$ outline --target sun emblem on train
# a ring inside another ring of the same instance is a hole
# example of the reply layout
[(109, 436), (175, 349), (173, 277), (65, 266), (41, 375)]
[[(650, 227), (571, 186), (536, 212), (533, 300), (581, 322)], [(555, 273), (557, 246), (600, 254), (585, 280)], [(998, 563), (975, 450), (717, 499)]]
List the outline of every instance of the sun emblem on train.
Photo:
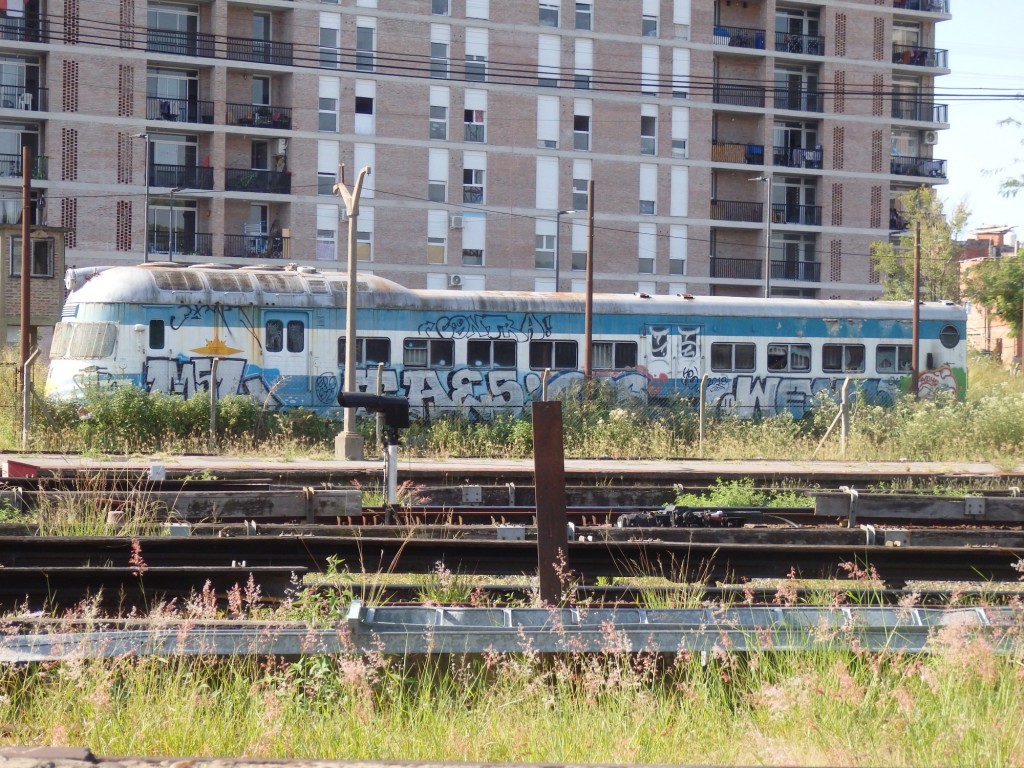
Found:
[(215, 322), (214, 327), (214, 336), (212, 340), (208, 339), (204, 347), (191, 349), (192, 352), (204, 355), (219, 356), (235, 354), (242, 350), (234, 348), (227, 345), (220, 337), (220, 326), (219, 322)]

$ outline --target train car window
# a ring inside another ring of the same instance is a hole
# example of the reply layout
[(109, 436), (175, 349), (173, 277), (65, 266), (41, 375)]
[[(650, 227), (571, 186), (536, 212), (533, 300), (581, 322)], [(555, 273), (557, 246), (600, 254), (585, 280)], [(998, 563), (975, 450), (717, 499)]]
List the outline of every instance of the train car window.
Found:
[(304, 351), (304, 321), (292, 320), (287, 322), (287, 352), (298, 353)]
[[(382, 363), (386, 365), (391, 365), (390, 346), (390, 339), (384, 338), (365, 338), (361, 337), (357, 339), (356, 358), (356, 366), (370, 366), (375, 367)], [(346, 338), (342, 335), (338, 340), (338, 367), (344, 367), (346, 359)]]
[(71, 335), (65, 356), (69, 358), (82, 358), (86, 359), (108, 357), (113, 354), (117, 334), (115, 325), (111, 323), (76, 323), (71, 326)]
[(876, 349), (876, 371), (880, 373), (891, 373), (899, 371), (905, 372), (912, 369), (912, 347), (908, 345), (879, 345)]
[(451, 367), (454, 356), (454, 344), (453, 340), (435, 339), (419, 339), (409, 338), (404, 341), (403, 348), (404, 353), (403, 362), (406, 367)]
[(573, 341), (531, 341), (529, 355), (531, 369), (546, 369), (574, 370), (578, 368), (578, 358), (577, 343)]
[(840, 372), (856, 373), (865, 371), (865, 345), (843, 344), (824, 344), (822, 350), (822, 368), (823, 372), (835, 373)]
[(165, 326), (164, 321), (152, 318), (149, 322), (149, 334), (148, 345), (150, 349), (159, 350), (163, 349), (165, 345)]
[(472, 367), (479, 368), (516, 368), (516, 342), (511, 340), (477, 340), (467, 340), (467, 364)]
[(278, 320), (268, 320), (265, 326), (265, 350), (268, 352), (281, 352), (284, 347), (284, 326), (282, 321)]
[(593, 368), (603, 370), (623, 370), (636, 367), (637, 359), (637, 342), (594, 342), (592, 347), (593, 355)]
[(51, 343), (49, 355), (51, 359), (60, 359), (66, 357), (70, 341), (73, 331), (73, 325), (65, 323), (58, 323), (55, 327)]
[(791, 372), (808, 372), (811, 367), (811, 349), (809, 344), (786, 344), (774, 343), (768, 345), (767, 354), (768, 369), (772, 371)]
[(756, 351), (756, 345), (749, 343), (718, 342), (711, 344), (711, 368), (715, 371), (755, 371)]
[(940, 331), (940, 341), (945, 348), (951, 349), (957, 346), (960, 341), (960, 333), (956, 327), (952, 325), (947, 325)]

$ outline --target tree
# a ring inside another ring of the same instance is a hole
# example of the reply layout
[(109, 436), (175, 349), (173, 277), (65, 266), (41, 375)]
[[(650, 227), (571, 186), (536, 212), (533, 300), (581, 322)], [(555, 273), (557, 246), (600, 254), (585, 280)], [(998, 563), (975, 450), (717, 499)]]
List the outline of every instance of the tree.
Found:
[(966, 272), (964, 283), (964, 295), (977, 305), (988, 307), (1006, 323), (1012, 336), (1020, 337), (1024, 315), (1024, 251), (1019, 249), (1016, 253), (995, 259), (985, 259)]
[[(1005, 197), (1015, 197), (1020, 190), (1024, 188), (1024, 174), (1016, 177), (1011, 176), (1003, 179), (1000, 183), (1000, 194)], [(998, 122), (1002, 126), (1010, 126), (1020, 128), (1023, 123), (1013, 118), (1006, 118)], [(1019, 158), (1013, 158), (1011, 165), (1021, 162)], [(1024, 144), (1024, 140), (1020, 143)]]
[(903, 220), (909, 226), (898, 236), (898, 242), (874, 242), (871, 247), (871, 256), (882, 275), (883, 299), (908, 300), (913, 297), (914, 273), (914, 233), (916, 226), (920, 224), (921, 272), (921, 299), (927, 301), (949, 300), (958, 301), (960, 296), (959, 247), (955, 238), (966, 226), (970, 214), (964, 203), (958, 203), (950, 216), (946, 216), (942, 203), (931, 188), (923, 187), (900, 196)]

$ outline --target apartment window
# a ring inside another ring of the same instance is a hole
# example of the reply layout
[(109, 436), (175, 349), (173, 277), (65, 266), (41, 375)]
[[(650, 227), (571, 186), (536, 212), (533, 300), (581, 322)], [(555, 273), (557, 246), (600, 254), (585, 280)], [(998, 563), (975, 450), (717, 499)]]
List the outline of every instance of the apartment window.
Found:
[(431, 149), (428, 153), (428, 199), (432, 202), (447, 203), (447, 182), (449, 170), (449, 154), (447, 150), (441, 149)]
[(539, 340), (530, 342), (529, 351), (529, 363), (531, 369), (540, 370), (546, 369), (569, 370), (574, 370), (578, 368), (578, 362), (577, 341), (561, 341)]
[(478, 110), (466, 109), (464, 112), (464, 140), (467, 142), (478, 142), (482, 143), (486, 141), (484, 114), (484, 110)]
[(463, 171), (463, 202), (467, 203), (484, 204), (484, 171), (481, 169), (465, 168)]
[(452, 366), (454, 358), (454, 344), (453, 340), (406, 338), (403, 344), (403, 362), (406, 367), (414, 368), (437, 367), (445, 368)]
[(642, 274), (654, 274), (656, 269), (657, 239), (657, 230), (655, 224), (645, 223), (638, 226), (638, 272)]
[(484, 254), (483, 249), (471, 248), (463, 248), (462, 253), (462, 266), (484, 266)]
[(571, 271), (585, 271), (586, 267), (587, 255), (585, 251), (573, 251), (571, 254)]
[(538, 62), (538, 86), (547, 87), (557, 87), (559, 83), (559, 76), (561, 64), (561, 42), (559, 37), (552, 35), (543, 35), (538, 35), (538, 48), (537, 52)]
[(321, 27), (319, 31), (319, 63), (321, 68), (332, 69), (338, 69), (340, 66), (339, 49), (340, 41), (340, 30), (333, 28)]
[(332, 261), (336, 259), (336, 231), (329, 229), (318, 229), (316, 231), (316, 260), (323, 260)]
[(330, 173), (318, 172), (317, 178), (318, 188), (318, 195), (323, 195), (334, 196), (334, 186), (337, 180), (336, 178), (336, 174)]
[(357, 26), (356, 31), (356, 70), (361, 71), (374, 71), (375, 67), (375, 28), (366, 26)]
[[(356, 344), (356, 366), (362, 366), (375, 367), (382, 363), (386, 365), (391, 365), (390, 339), (384, 338), (370, 338), (358, 337)], [(337, 342), (337, 363), (339, 367), (344, 367), (346, 360), (346, 337), (340, 335)]]
[(907, 372), (912, 370), (912, 347), (908, 345), (879, 345), (876, 349), (876, 372), (881, 373)]
[(658, 20), (657, 16), (644, 14), (642, 17), (642, 26), (641, 30), (642, 36), (651, 37), (658, 37)]
[(642, 164), (639, 169), (639, 214), (652, 215), (656, 214), (657, 202), (657, 166), (652, 164)]
[(672, 156), (678, 158), (687, 158), (687, 139), (672, 139), (671, 148)]
[(429, 138), (433, 140), (447, 140), (447, 132), (448, 110), (447, 106), (435, 106), (431, 105), (429, 113), (430, 120), (429, 133)]
[(325, 98), (321, 97), (318, 101), (318, 129), (322, 132), (335, 132), (338, 130), (337, 99)]
[(446, 181), (430, 180), (428, 183), (428, 199), (432, 202), (444, 203), (447, 199), (446, 190)]
[(539, 25), (549, 27), (559, 28), (559, 16), (560, 6), (556, 4), (541, 2), (539, 5)]
[(767, 346), (767, 362), (769, 370), (780, 372), (808, 372), (811, 368), (811, 346), (806, 344), (790, 344), (772, 343)]
[(355, 96), (355, 103), (354, 116), (355, 134), (372, 135), (374, 132), (374, 98), (366, 96)]
[(447, 242), (445, 237), (427, 237), (427, 264), (446, 264), (446, 246)]
[(574, 45), (574, 88), (579, 89), (589, 89), (591, 85), (591, 79), (593, 71), (593, 41), (588, 39), (576, 39)]
[(575, 28), (578, 30), (592, 30), (592, 13), (593, 3), (576, 2), (575, 7)]
[(652, 255), (640, 255), (638, 259), (638, 272), (641, 274), (655, 274), (655, 257)]
[(431, 13), (434, 15), (447, 16), (449, 13), (449, 4), (448, 0), (431, 0)]
[(537, 234), (535, 237), (535, 269), (554, 269), (555, 265), (555, 239), (554, 235), (547, 235)]
[(865, 345), (853, 344), (825, 344), (822, 348), (822, 372), (863, 372), (865, 365)]
[(589, 179), (585, 179), (573, 178), (573, 208), (578, 211), (584, 211), (588, 209), (588, 187)]
[(656, 155), (656, 132), (657, 118), (653, 115), (643, 115), (641, 118), (640, 135), (640, 153), (646, 155)]
[(637, 350), (638, 346), (636, 342), (593, 342), (592, 346), (593, 360), (593, 368), (601, 370), (623, 370), (635, 368), (637, 364)]
[[(372, 232), (356, 230), (356, 256), (358, 261), (372, 261)], [(363, 221), (361, 217), (360, 224)]]
[(430, 47), (431, 53), (430, 76), (434, 78), (447, 79), (449, 75), (448, 71), (449, 53), (449, 44), (445, 42), (432, 42)]
[(653, 200), (645, 200), (641, 199), (639, 202), (639, 213), (642, 215), (656, 215), (656, 202)]
[(465, 58), (464, 71), (464, 77), (466, 81), (481, 82), (486, 81), (486, 57), (479, 55), (469, 55), (467, 54)]
[[(30, 263), (31, 277), (54, 277), (54, 238), (30, 238)], [(9, 241), (10, 265), (9, 275), (20, 278), (21, 272), (21, 262), (22, 240), (21, 236), (12, 236)]]
[(669, 275), (686, 275), (686, 262), (685, 258), (672, 258), (670, 254), (669, 263)]
[(468, 340), (467, 345), (467, 365), (476, 368), (500, 368), (515, 369), (517, 364), (517, 342), (510, 340)]
[(711, 370), (728, 372), (733, 371), (751, 371), (755, 370), (756, 346), (752, 343), (716, 342), (711, 345)]
[(574, 129), (574, 149), (582, 151), (590, 151), (591, 129), (591, 119), (589, 115), (574, 115), (573, 123)]

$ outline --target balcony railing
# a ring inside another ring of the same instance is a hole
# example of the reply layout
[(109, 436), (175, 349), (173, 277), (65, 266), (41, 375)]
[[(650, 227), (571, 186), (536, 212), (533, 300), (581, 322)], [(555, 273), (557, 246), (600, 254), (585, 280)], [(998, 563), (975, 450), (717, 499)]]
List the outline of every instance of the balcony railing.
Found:
[(906, 10), (921, 11), (937, 13), (949, 13), (949, 0), (893, 0), (893, 7), (897, 9)]
[(290, 66), (293, 62), (293, 47), (291, 43), (254, 39), (227, 37), (226, 42), (226, 58), (233, 60), (278, 65)]
[(245, 234), (241, 235), (224, 234), (224, 257), (251, 258), (290, 258), (290, 238), (278, 236)]
[(938, 178), (946, 178), (946, 161), (930, 158), (892, 156), (890, 163), (890, 172), (894, 175), (901, 175)]
[(225, 190), (258, 193), (267, 193), (290, 194), (291, 190), (291, 173), (257, 169), (243, 169), (225, 168)]
[(172, 257), (176, 255), (185, 256), (193, 256), (212, 257), (212, 234), (181, 231), (170, 233), (165, 226), (162, 230), (148, 232), (147, 253), (157, 255), (163, 254)]
[(727, 83), (715, 83), (713, 90), (713, 99), (715, 103), (749, 107), (765, 107), (765, 89), (760, 86), (746, 86)]
[[(21, 154), (0, 154), (0, 177), (11, 178), (21, 178), (23, 166)], [(32, 179), (41, 180), (47, 179), (47, 156), (34, 156), (32, 159)]]
[(155, 53), (189, 56), (216, 57), (215, 36), (208, 33), (185, 32), (173, 30), (153, 29), (147, 29), (147, 51)]
[(764, 145), (713, 142), (711, 161), (761, 165), (764, 163)]
[(163, 120), (190, 123), (201, 123), (212, 124), (214, 116), (214, 102), (207, 100), (174, 99), (151, 96), (147, 96), (147, 120)]
[(772, 222), (776, 224), (792, 224), (814, 226), (821, 226), (822, 206), (779, 203), (773, 203), (771, 207)]
[(229, 125), (287, 130), (291, 128), (291, 109), (278, 106), (226, 103), (226, 124)]
[(711, 219), (716, 220), (747, 222), (759, 222), (763, 220), (763, 204), (759, 202), (733, 201), (723, 200), (711, 200)]
[(824, 36), (796, 34), (779, 31), (775, 32), (775, 50), (778, 52), (813, 55), (819, 56), (824, 55)]
[(810, 282), (820, 282), (821, 264), (816, 262), (785, 260), (771, 260), (771, 277), (773, 281), (786, 280)]
[(937, 123), (948, 123), (948, 105), (913, 100), (893, 99), (891, 116), (895, 119)]
[(773, 165), (794, 168), (801, 168), (822, 169), (823, 150), (819, 144), (813, 149), (805, 149), (797, 147), (773, 147)]
[(948, 68), (948, 50), (897, 44), (893, 43), (892, 63), (914, 66)]
[(23, 17), (6, 17), (0, 18), (0, 39), (27, 42), (46, 43), (50, 42), (48, 20), (39, 18), (31, 19)]
[(774, 105), (776, 109), (783, 109), (810, 112), (823, 112), (823, 100), (821, 92), (809, 90), (794, 90), (787, 88), (775, 88), (774, 93)]
[(761, 29), (716, 25), (714, 29), (713, 40), (714, 44), (733, 47), (759, 49), (765, 49), (765, 30)]
[(710, 260), (710, 278), (761, 280), (763, 276), (764, 259), (745, 259), (716, 257), (712, 256)]
[(213, 190), (213, 168), (203, 166), (191, 166), (160, 164), (153, 164), (151, 167), (150, 186), (171, 188)]
[(44, 88), (9, 85), (0, 85), (0, 106), (7, 109), (16, 109), (32, 111), (46, 111), (48, 107), (48, 89)]

